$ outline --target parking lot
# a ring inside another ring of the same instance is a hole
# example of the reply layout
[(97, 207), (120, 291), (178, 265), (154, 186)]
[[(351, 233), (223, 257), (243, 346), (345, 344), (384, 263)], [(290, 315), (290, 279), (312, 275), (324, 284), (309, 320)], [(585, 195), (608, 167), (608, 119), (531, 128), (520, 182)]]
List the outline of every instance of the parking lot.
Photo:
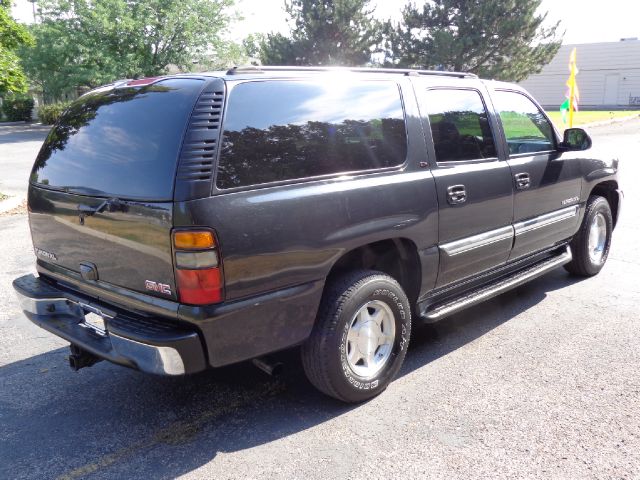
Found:
[[(285, 373), (273, 379), (247, 363), (185, 378), (155, 378), (103, 362), (74, 374), (67, 365), (68, 344), (31, 324), (19, 311), (10, 285), (13, 278), (35, 270), (26, 213), (19, 208), (0, 215), (0, 478), (22, 479), (225, 478), (447, 478), (591, 478), (640, 479), (640, 192), (635, 181), (640, 175), (640, 119), (591, 128), (594, 155), (620, 157), (625, 201), (607, 265), (598, 276), (587, 280), (570, 277), (562, 268), (524, 286), (430, 326), (416, 329), (400, 376), (385, 393), (364, 405), (348, 406), (322, 396), (306, 381), (295, 351), (283, 354)], [(35, 127), (0, 127), (0, 192), (23, 198), (30, 168), (46, 129)]]

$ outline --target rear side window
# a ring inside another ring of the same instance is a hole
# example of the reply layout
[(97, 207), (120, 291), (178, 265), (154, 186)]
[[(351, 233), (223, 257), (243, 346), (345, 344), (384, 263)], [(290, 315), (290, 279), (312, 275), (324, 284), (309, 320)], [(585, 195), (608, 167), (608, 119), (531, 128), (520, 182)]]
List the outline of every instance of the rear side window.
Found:
[(102, 89), (88, 94), (75, 101), (49, 134), (36, 160), (31, 178), (31, 182), (48, 187), (81, 194), (135, 199), (172, 200), (176, 166), (183, 135), (190, 115), (203, 84), (199, 79), (169, 79), (146, 86)]
[(305, 82), (297, 81), (245, 82), (236, 86), (230, 93), (224, 120), (223, 138), (217, 176), (217, 186), (222, 189), (331, 174), (398, 166), (404, 162), (408, 150), (402, 104), (398, 86), (392, 82), (376, 81), (352, 83)]
[(437, 162), (476, 160), (496, 157), (496, 149), (486, 109), (479, 92), (474, 90), (446, 89), (435, 89), (424, 92), (420, 99), (420, 110), (427, 113), (434, 142), (436, 157)]
[(499, 114), (509, 148), (510, 154), (517, 154), (530, 153), (553, 150), (555, 145), (553, 129), (550, 123), (536, 105), (523, 94), (509, 91), (496, 91), (493, 96), (495, 105)]

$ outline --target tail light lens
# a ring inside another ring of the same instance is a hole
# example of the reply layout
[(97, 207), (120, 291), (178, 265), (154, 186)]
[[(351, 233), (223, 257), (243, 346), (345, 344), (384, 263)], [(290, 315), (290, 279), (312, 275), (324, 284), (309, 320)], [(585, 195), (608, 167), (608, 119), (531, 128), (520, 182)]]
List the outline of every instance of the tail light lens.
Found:
[(215, 240), (211, 231), (176, 231), (174, 234), (174, 245), (176, 249), (193, 250), (215, 248)]
[(223, 300), (224, 282), (219, 253), (213, 232), (206, 230), (192, 230), (186, 231), (181, 230), (173, 232), (173, 243), (175, 255), (175, 266), (177, 287), (180, 302), (195, 305), (203, 305), (221, 302)]
[(217, 303), (222, 301), (222, 275), (219, 268), (212, 268), (199, 270), (181, 269), (177, 269), (176, 274), (180, 301), (187, 304), (202, 305), (213, 303)]

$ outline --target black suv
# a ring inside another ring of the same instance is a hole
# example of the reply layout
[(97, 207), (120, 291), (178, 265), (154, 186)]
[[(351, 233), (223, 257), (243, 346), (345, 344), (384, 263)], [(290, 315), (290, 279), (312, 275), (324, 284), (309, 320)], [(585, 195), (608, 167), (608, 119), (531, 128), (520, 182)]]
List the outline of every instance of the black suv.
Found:
[(302, 363), (311, 382), (324, 393), (345, 401), (360, 402), (384, 391), (400, 369), (408, 346), (413, 322), (433, 322), (561, 266), (577, 275), (595, 275), (606, 261), (622, 198), (617, 179), (617, 160), (586, 157), (591, 140), (582, 129), (568, 129), (562, 140), (541, 108), (522, 88), (512, 84), (481, 80), (470, 74), (404, 70), (328, 69), (265, 67), (117, 82), (88, 93), (72, 104), (49, 134), (35, 162), (29, 185), (28, 210), (38, 272), (13, 281), (28, 319), (71, 343), (70, 365), (76, 370), (102, 359), (155, 374), (180, 375), (251, 359), (269, 371), (274, 365), (266, 354), (301, 345)]

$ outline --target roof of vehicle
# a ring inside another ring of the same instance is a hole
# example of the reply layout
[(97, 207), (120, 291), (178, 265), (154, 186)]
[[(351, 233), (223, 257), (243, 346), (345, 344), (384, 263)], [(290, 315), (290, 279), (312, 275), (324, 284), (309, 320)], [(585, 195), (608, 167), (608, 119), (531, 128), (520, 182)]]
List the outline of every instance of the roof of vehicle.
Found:
[(478, 76), (472, 73), (462, 72), (408, 69), (349, 67), (333, 67), (271, 66), (237, 66), (228, 70), (193, 73), (183, 73), (143, 79), (124, 79), (113, 82), (109, 87), (141, 86), (172, 78), (193, 78), (212, 77), (221, 78), (227, 81), (237, 80), (277, 78), (306, 77), (329, 75), (362, 75), (368, 77), (406, 76), (416, 78), (430, 79), (435, 81), (442, 80), (453, 81), (457, 80), (473, 82), (479, 80)]
[(224, 72), (224, 76), (253, 75), (262, 75), (289, 74), (293, 73), (297, 74), (340, 73), (387, 74), (410, 76), (442, 76), (460, 78), (479, 78), (475, 74), (463, 72), (441, 71), (412, 69), (384, 68), (349, 67), (295, 66), (236, 66)]
[(463, 72), (405, 69), (350, 67), (314, 67), (292, 66), (238, 66), (227, 70), (192, 73), (182, 73), (138, 80), (126, 79), (116, 81), (112, 84), (125, 86), (142, 85), (148, 80), (152, 83), (170, 78), (201, 77), (215, 77), (227, 80), (238, 80), (252, 78), (276, 78), (297, 76), (314, 76), (330, 74), (357, 74), (369, 76), (385, 76), (390, 75), (401, 76), (461, 79), (478, 79), (478, 76), (472, 73)]

